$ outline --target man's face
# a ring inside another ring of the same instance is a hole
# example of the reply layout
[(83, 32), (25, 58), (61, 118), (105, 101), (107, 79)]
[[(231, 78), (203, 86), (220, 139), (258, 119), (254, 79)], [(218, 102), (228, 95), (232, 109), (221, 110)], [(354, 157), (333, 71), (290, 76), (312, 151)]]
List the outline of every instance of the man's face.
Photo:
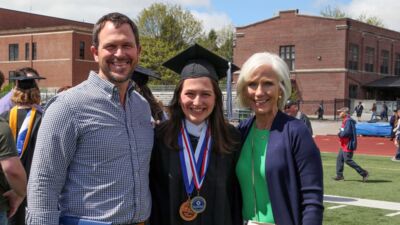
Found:
[(342, 110), (339, 114), (339, 117), (343, 119), (344, 118), (346, 117), (347, 113), (343, 111)]
[(298, 107), (297, 106), (293, 104), (294, 105), (290, 105), (288, 108), (287, 106), (285, 110), (286, 114), (287, 114), (291, 116), (295, 117), (298, 111)]
[(98, 48), (92, 45), (91, 50), (95, 59), (99, 64), (100, 69), (99, 74), (102, 78), (108, 80), (118, 86), (123, 83), (127, 83), (134, 69), (138, 63), (140, 52), (140, 46), (137, 46), (134, 34), (129, 24), (122, 24), (120, 27), (116, 28), (112, 22), (108, 21), (100, 32), (99, 35), (99, 44)]

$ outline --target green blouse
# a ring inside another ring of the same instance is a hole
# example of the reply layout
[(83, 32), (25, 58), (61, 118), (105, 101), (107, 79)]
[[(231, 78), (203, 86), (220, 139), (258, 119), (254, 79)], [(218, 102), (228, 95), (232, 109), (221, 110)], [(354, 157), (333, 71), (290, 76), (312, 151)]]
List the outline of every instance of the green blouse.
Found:
[(242, 213), (244, 221), (251, 220), (259, 222), (274, 223), (272, 209), (265, 172), (265, 166), (268, 141), (269, 141), (269, 130), (261, 130), (256, 128), (254, 124), (251, 129), (242, 148), (239, 160), (236, 167), (236, 173), (238, 177), (242, 193), (243, 203)]

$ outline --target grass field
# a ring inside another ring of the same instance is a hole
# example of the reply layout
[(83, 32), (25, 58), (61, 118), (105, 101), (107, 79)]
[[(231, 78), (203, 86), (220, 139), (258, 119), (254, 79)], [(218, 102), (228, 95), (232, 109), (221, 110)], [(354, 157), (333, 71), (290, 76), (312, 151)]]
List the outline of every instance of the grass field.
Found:
[[(369, 171), (370, 175), (369, 180), (365, 183), (361, 182), (361, 176), (349, 166), (345, 165), (344, 172), (345, 181), (335, 181), (331, 178), (335, 176), (336, 160), (336, 153), (322, 153), (322, 158), (324, 170), (324, 191), (326, 195), (334, 195), (348, 197), (353, 197), (367, 199), (387, 201), (400, 203), (400, 162), (392, 162), (389, 157), (373, 156), (359, 155), (355, 154), (353, 158), (361, 167)], [(400, 215), (389, 217), (384, 215), (395, 213), (395, 211), (353, 206), (348, 206), (341, 208), (327, 209), (337, 204), (325, 203), (324, 225), (375, 225), (379, 224), (390, 225), (400, 225)]]

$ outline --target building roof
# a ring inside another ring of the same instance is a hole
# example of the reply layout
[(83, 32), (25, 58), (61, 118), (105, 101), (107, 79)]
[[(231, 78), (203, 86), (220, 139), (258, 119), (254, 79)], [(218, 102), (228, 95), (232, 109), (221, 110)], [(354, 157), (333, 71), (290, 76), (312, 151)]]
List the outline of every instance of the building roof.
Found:
[[(47, 27), (64, 26), (68, 25), (84, 27), (89, 28), (93, 28), (93, 24), (71, 20), (54, 17), (41, 15), (30, 13), (12, 10), (3, 8), (0, 8), (0, 31), (9, 30), (23, 29), (28, 28), (40, 28)], [(12, 20), (8, 19), (12, 17)]]
[(364, 87), (377, 88), (400, 88), (400, 76), (386, 76), (386, 77), (373, 81), (364, 85)]

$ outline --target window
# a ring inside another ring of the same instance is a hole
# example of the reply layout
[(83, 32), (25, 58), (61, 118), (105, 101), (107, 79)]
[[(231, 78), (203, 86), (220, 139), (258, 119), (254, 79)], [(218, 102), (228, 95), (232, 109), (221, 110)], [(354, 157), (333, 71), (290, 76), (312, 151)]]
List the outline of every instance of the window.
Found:
[(400, 53), (396, 53), (395, 56), (395, 63), (394, 74), (396, 75), (400, 75)]
[(374, 72), (374, 66), (375, 52), (374, 48), (368, 47), (366, 48), (365, 61), (365, 71), (370, 72)]
[(30, 43), (25, 43), (25, 60), (29, 60), (29, 51)]
[(359, 53), (359, 49), (358, 45), (354, 44), (350, 44), (349, 49), (349, 54), (348, 69), (353, 70), (358, 70)]
[(37, 58), (37, 44), (38, 43), (34, 42), (32, 44), (32, 60), (36, 60)]
[(357, 98), (357, 87), (358, 89), (357, 85), (349, 85), (349, 98)]
[(286, 62), (288, 66), (291, 71), (295, 69), (295, 46), (291, 45), (292, 46), (280, 46), (280, 57)]
[(85, 55), (85, 43), (84, 41), (80, 41), (79, 50), (79, 57), (80, 59), (84, 59)]
[(16, 61), (18, 60), (18, 56), (19, 48), (18, 44), (9, 44), (9, 61)]
[(389, 51), (386, 50), (382, 50), (381, 53), (381, 65), (380, 72), (383, 74), (388, 74), (389, 70)]

